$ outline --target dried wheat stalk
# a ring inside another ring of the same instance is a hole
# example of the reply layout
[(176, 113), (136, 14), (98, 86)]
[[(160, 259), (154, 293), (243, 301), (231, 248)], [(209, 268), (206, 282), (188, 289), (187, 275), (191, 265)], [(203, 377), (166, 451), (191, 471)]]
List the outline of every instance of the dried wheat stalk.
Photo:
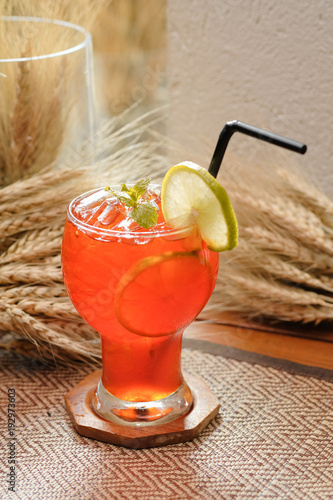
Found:
[(289, 170), (280, 168), (277, 168), (277, 175), (285, 181), (285, 186), (288, 193), (291, 197), (311, 209), (314, 213), (319, 215), (325, 225), (331, 229), (333, 226), (333, 211), (332, 203), (326, 197), (326, 196), (300, 176)]
[(253, 244), (263, 252), (269, 255), (273, 254), (305, 268), (309, 268), (321, 274), (332, 274), (332, 267), (331, 258), (324, 254), (319, 253), (305, 246), (301, 245), (296, 241), (291, 238), (287, 238), (275, 231), (270, 230), (260, 226), (247, 226), (243, 228), (245, 237), (248, 242)]
[(33, 230), (25, 233), (19, 238), (4, 252), (0, 255), (0, 265), (23, 261), (30, 261), (42, 258), (47, 254), (53, 254), (58, 253), (61, 246), (63, 227), (60, 223), (59, 225), (50, 226), (40, 230)]
[[(294, 262), (283, 259), (279, 256), (269, 252), (264, 253), (257, 248), (255, 244), (251, 244), (245, 240), (241, 242), (242, 248), (242, 253), (237, 258), (238, 265), (246, 266), (247, 270), (253, 272), (260, 272), (265, 275), (275, 277), (279, 279), (303, 285), (306, 287), (333, 293), (333, 279), (327, 276), (322, 276), (320, 272), (314, 270), (312, 265), (310, 270), (306, 264), (296, 266)], [(331, 300), (328, 296), (325, 300)], [(332, 268), (329, 270), (332, 272)]]
[(330, 255), (333, 255), (333, 245), (320, 218), (305, 206), (296, 203), (287, 197), (277, 196), (273, 197), (268, 197), (266, 193), (262, 192), (260, 197), (254, 196), (245, 190), (239, 188), (239, 186), (233, 185), (233, 197), (237, 205), (241, 205), (250, 212), (254, 212), (268, 218), (271, 225), (274, 225), (292, 234), (301, 242), (307, 246), (313, 247)]
[[(280, 321), (292, 322), (311, 323), (316, 325), (323, 321), (333, 321), (333, 312), (331, 304), (327, 308), (324, 301), (318, 300), (318, 304), (315, 298), (313, 301), (307, 297), (307, 292), (302, 290), (298, 293), (292, 293), (291, 287), (278, 282), (268, 282), (267, 278), (263, 278), (227, 274), (225, 279), (230, 280), (227, 287), (221, 279), (217, 284), (215, 294), (211, 304), (207, 309), (205, 313), (205, 318), (214, 317), (215, 312), (223, 310), (233, 311), (249, 319), (262, 320), (269, 318)], [(224, 297), (220, 300), (219, 301), (219, 297)]]

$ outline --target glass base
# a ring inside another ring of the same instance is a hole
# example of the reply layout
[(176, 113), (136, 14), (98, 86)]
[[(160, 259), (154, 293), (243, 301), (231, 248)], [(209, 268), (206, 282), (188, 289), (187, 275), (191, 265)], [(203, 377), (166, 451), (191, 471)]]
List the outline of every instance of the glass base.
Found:
[(101, 379), (96, 390), (92, 401), (94, 410), (102, 417), (107, 420), (116, 424), (137, 427), (141, 427), (166, 423), (176, 419), (189, 411), (192, 405), (192, 395), (190, 389), (184, 379), (180, 387), (173, 393), (165, 398), (153, 401), (134, 402), (119, 399), (106, 390)]

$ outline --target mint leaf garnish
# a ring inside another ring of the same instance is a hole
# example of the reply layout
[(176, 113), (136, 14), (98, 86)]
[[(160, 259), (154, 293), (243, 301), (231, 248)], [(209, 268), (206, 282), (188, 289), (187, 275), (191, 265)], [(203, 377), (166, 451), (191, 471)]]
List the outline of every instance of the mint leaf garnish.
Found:
[(136, 206), (136, 202), (126, 193), (123, 195), (114, 191), (108, 187), (104, 189), (110, 191), (113, 195), (117, 197), (119, 201), (123, 203), (128, 207), (134, 207)]
[(157, 212), (156, 207), (153, 206), (151, 202), (147, 201), (137, 205), (130, 213), (131, 218), (139, 224), (142, 228), (148, 229), (156, 225), (158, 216)]
[(133, 188), (130, 188), (130, 192), (131, 191), (133, 190), (136, 194), (138, 198), (142, 196), (145, 192), (149, 185), (151, 181), (150, 177), (146, 179), (140, 180), (141, 181), (137, 182)]
[(108, 185), (105, 190), (109, 191), (118, 198), (118, 200), (131, 209), (128, 214), (137, 224), (146, 229), (148, 229), (156, 225), (158, 215), (156, 206), (150, 201), (144, 201), (142, 197), (146, 191), (152, 179), (148, 178), (139, 181), (132, 187), (128, 188), (125, 184), (121, 184), (121, 192), (114, 192)]

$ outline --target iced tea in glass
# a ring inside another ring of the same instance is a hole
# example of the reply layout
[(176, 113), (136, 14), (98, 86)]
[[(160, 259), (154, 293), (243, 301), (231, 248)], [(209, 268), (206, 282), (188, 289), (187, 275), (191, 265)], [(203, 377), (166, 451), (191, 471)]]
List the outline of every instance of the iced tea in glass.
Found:
[(94, 394), (93, 405), (97, 413), (107, 420), (125, 425), (140, 426), (167, 422), (189, 411), (192, 403), (192, 394), (181, 372), (181, 349), (183, 330), (192, 322), (208, 301), (214, 288), (218, 270), (218, 253), (209, 250), (195, 226), (176, 230), (166, 225), (161, 208), (160, 188), (155, 185), (146, 189), (145, 198), (155, 205), (158, 212), (157, 224), (148, 230), (141, 227), (129, 217), (128, 209), (111, 193), (103, 188), (86, 193), (73, 200), (68, 209), (63, 239), (62, 256), (63, 273), (66, 287), (73, 304), (81, 316), (100, 334), (102, 349), (102, 377)]

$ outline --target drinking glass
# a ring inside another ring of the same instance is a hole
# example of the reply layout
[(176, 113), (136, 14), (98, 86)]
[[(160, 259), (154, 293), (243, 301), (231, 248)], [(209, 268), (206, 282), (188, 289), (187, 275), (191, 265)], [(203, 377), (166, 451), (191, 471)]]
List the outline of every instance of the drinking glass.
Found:
[[(153, 201), (159, 209), (158, 223), (151, 231), (140, 228), (134, 221), (129, 223), (123, 220), (122, 208), (114, 196), (102, 188), (83, 194), (71, 202), (68, 208), (63, 238), (62, 253), (62, 263), (65, 285), (73, 304), (82, 317), (100, 333), (102, 350), (102, 377), (96, 389), (93, 399), (93, 407), (98, 414), (108, 421), (131, 426), (144, 426), (171, 421), (189, 411), (192, 404), (192, 395), (181, 371), (181, 348), (183, 331), (195, 318), (207, 302), (214, 288), (218, 269), (218, 253), (209, 250), (197, 230), (193, 227), (175, 230), (165, 225), (160, 205), (159, 186), (152, 186), (149, 190)], [(121, 186), (112, 186), (112, 190), (120, 190)]]
[[(0, 158), (0, 185), (8, 184), (24, 176), (34, 173), (51, 164), (68, 158), (68, 153), (92, 136), (94, 125), (94, 94), (91, 35), (80, 26), (63, 21), (31, 17), (12, 16), (0, 18), (0, 104), (1, 110), (0, 123), (4, 146)], [(94, 152), (87, 148), (88, 162)]]

